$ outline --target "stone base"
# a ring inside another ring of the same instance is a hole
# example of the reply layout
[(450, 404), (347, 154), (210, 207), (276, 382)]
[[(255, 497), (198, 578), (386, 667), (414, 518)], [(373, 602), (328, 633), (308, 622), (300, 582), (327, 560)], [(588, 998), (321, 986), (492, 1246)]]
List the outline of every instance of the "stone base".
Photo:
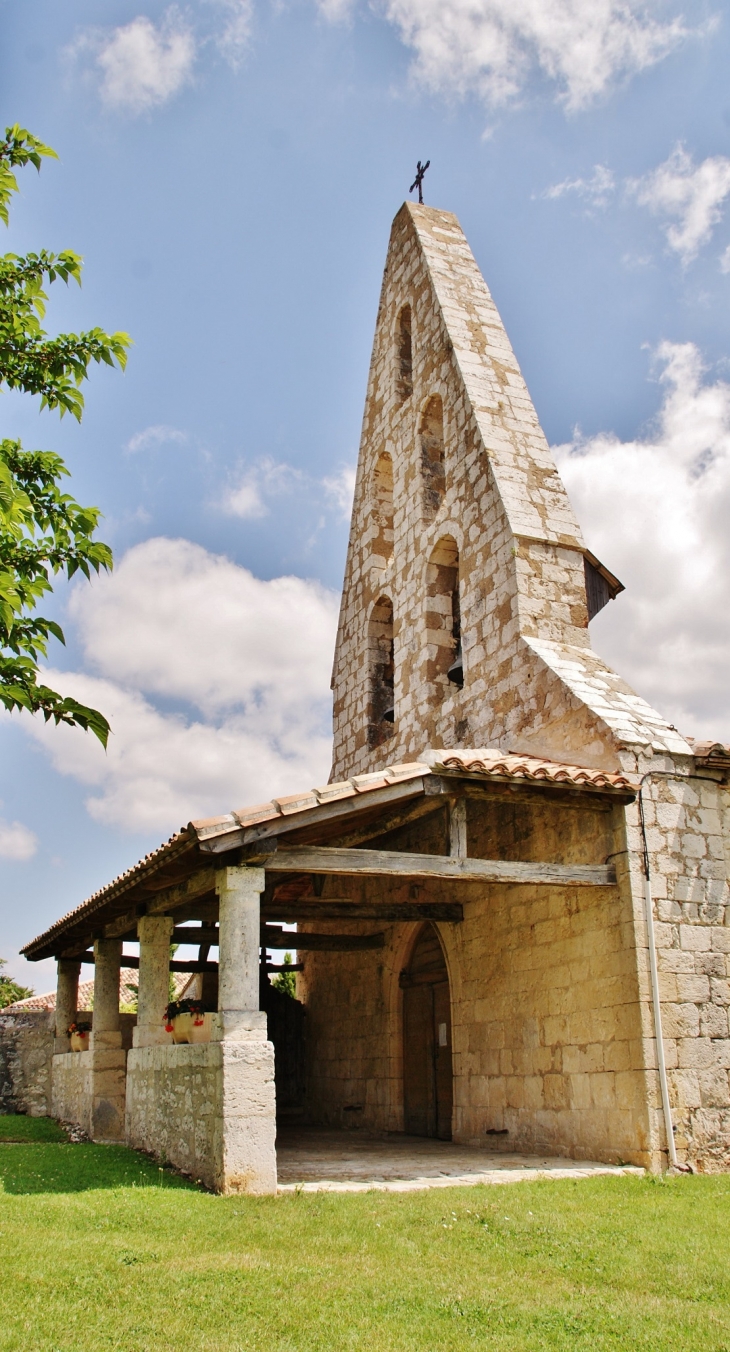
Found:
[(52, 1079), (51, 1114), (54, 1118), (77, 1125), (91, 1136), (92, 1083), (92, 1052), (88, 1052), (55, 1054), (52, 1059)]
[(58, 1119), (78, 1125), (95, 1141), (116, 1142), (124, 1140), (125, 1106), (126, 1052), (120, 1047), (106, 1047), (100, 1046), (85, 1052), (57, 1054), (52, 1057), (52, 1115)]
[(218, 1193), (276, 1194), (274, 1051), (270, 1041), (251, 1041), (137, 1047), (128, 1054), (126, 1136), (129, 1145), (165, 1159)]
[(120, 1046), (94, 1046), (89, 1053), (92, 1059), (92, 1085), (91, 1136), (94, 1141), (115, 1142), (124, 1140), (125, 1126), (126, 1064), (128, 1053)]

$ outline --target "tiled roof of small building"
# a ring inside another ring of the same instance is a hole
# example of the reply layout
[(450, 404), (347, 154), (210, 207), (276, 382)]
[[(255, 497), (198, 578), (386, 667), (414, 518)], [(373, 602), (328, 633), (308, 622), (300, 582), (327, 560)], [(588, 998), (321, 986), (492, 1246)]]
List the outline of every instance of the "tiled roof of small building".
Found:
[[(56, 990), (43, 994), (35, 995), (13, 1003), (0, 1010), (0, 1014), (11, 1014), (44, 1011), (54, 1011), (56, 1007)], [(138, 969), (122, 968), (120, 972), (120, 1003), (127, 1004), (132, 1003), (139, 979)], [(94, 987), (94, 978), (79, 983), (77, 1005), (79, 1011), (91, 1010)], [(171, 973), (171, 979), (174, 981), (176, 996), (189, 981), (188, 974)]]

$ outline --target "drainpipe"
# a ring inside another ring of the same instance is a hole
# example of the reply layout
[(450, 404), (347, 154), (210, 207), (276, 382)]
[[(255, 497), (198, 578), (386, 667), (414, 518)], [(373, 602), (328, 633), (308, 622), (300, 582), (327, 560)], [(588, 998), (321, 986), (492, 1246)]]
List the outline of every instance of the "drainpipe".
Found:
[(666, 1069), (659, 990), (652, 894), (651, 889), (650, 866), (642, 797), (643, 785), (639, 791), (638, 798), (643, 850), (645, 912), (648, 937), (653, 1011), (661, 1094), (670, 1165), (675, 1169), (679, 1168), (676, 1151)]

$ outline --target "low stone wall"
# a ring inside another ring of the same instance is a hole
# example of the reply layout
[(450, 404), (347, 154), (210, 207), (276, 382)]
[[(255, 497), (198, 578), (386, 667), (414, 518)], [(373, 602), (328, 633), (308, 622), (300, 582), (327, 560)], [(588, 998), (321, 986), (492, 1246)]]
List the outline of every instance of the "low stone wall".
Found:
[(58, 1054), (52, 1057), (52, 1075), (53, 1085), (51, 1115), (64, 1122), (71, 1122), (81, 1127), (87, 1134), (91, 1135), (92, 1095), (92, 1052), (86, 1052)]
[(42, 1010), (11, 1014), (0, 1014), (0, 1112), (23, 1113), (32, 1116), (47, 1116), (51, 1110), (51, 1059), (53, 1055), (54, 1029), (54, 1016), (52, 1012)]
[(128, 1144), (164, 1159), (207, 1186), (221, 1192), (262, 1194), (276, 1192), (274, 1054), (269, 1041), (249, 1041), (236, 1043), (218, 1042), (194, 1045), (164, 1045), (136, 1048), (128, 1053), (126, 1131)]

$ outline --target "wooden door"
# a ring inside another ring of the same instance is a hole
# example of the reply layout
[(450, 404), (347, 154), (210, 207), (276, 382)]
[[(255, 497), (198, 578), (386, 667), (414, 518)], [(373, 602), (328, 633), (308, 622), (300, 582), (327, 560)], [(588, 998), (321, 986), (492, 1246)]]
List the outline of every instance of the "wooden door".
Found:
[(401, 975), (403, 999), (404, 1085), (405, 1130), (407, 1134), (451, 1139), (453, 1080), (451, 1045), (450, 994), (447, 969), (439, 938), (430, 922), (421, 930), (413, 950), (409, 966)]

